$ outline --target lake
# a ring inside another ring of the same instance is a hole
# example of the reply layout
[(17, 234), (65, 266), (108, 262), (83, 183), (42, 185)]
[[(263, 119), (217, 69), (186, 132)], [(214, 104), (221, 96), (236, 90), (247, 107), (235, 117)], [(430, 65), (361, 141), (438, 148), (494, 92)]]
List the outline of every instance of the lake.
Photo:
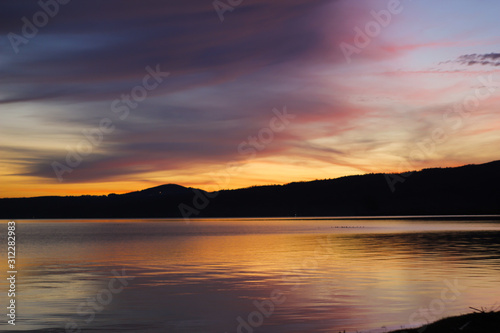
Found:
[[(328, 218), (258, 219), (202, 219), (189, 222), (172, 219), (16, 220), (17, 262), (16, 297), (17, 313), (15, 331), (55, 328), (62, 332), (216, 332), (258, 333), (305, 332), (380, 332), (419, 325), (447, 316), (470, 312), (469, 307), (500, 308), (500, 217), (478, 219), (464, 217), (457, 218), (339, 219)], [(7, 269), (6, 241), (7, 221), (1, 222), (1, 277), (5, 276)], [(0, 301), (3, 310), (0, 331), (12, 329), (5, 318), (7, 299), (3, 295)], [(8, 291), (7, 279), (2, 278), (0, 285), (2, 295)]]

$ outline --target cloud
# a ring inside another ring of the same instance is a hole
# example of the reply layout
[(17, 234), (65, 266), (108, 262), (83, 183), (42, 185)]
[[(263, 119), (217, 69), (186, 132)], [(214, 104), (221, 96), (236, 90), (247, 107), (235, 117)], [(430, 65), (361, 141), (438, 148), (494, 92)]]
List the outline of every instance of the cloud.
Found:
[[(284, 3), (257, 1), (242, 5), (227, 13), (225, 21), (221, 23), (211, 1), (193, 0), (188, 2), (149, 0), (139, 3), (131, 0), (107, 1), (104, 5), (101, 1), (89, 0), (84, 3), (74, 1), (60, 8), (60, 13), (27, 44), (22, 46), (19, 54), (5, 52), (6, 57), (0, 65), (0, 86), (5, 93), (0, 98), (0, 103), (12, 103), (25, 101), (63, 99), (72, 101), (113, 99), (120, 92), (135, 85), (143, 76), (145, 67), (160, 64), (163, 70), (172, 72), (172, 78), (155, 94), (188, 89), (192, 87), (216, 85), (256, 71), (265, 66), (289, 62), (306, 57), (323, 46), (323, 32), (310, 25), (311, 16), (328, 0), (295, 0)], [(29, 17), (39, 9), (35, 2), (24, 2), (2, 5), (2, 33), (12, 32), (20, 34), (22, 25), (21, 16)], [(8, 43), (4, 43), (5, 51), (9, 51)]]
[[(102, 118), (111, 118), (116, 130), (104, 136), (102, 143), (65, 179), (67, 183), (85, 183), (147, 178), (152, 174), (203, 174), (228, 162), (239, 159), (238, 144), (268, 125), (274, 108), (286, 107), (297, 117), (286, 130), (277, 134), (271, 144), (256, 157), (284, 161), (282, 167), (304, 160), (371, 170), (400, 154), (405, 143), (421, 136), (431, 124), (419, 118), (426, 116), (422, 108), (452, 101), (469, 88), (467, 83), (456, 79), (460, 75), (473, 75), (490, 67), (475, 67), (453, 71), (441, 68), (426, 70), (427, 64), (437, 58), (452, 59), (450, 55), (443, 56), (442, 50), (458, 46), (463, 54), (474, 48), (446, 38), (438, 41), (418, 32), (406, 21), (414, 12), (409, 10), (399, 16), (348, 65), (339, 47), (342, 41), (353, 43), (356, 27), (362, 27), (373, 18), (369, 12), (385, 9), (386, 1), (358, 0), (290, 0), (286, 1), (248, 0), (226, 13), (221, 23), (211, 0), (178, 1), (174, 0), (102, 0), (71, 1), (16, 54), (12, 50), (6, 35), (11, 32), (20, 34), (23, 17), (31, 17), (40, 9), (36, 0), (0, 1), (1, 34), (0, 94), (2, 133), (6, 143), (3, 160), (12, 166), (9, 173), (58, 184), (51, 163), (55, 161), (64, 162), (69, 148), (73, 150), (84, 137), (81, 130), (96, 128)], [(111, 110), (111, 103), (142, 83), (146, 66), (157, 66), (172, 74), (123, 120)], [(473, 54), (463, 56), (449, 66), (480, 64), (498, 67), (499, 53), (481, 55)], [(314, 176), (318, 169), (312, 166), (310, 174)]]
[(471, 54), (463, 55), (457, 58), (455, 62), (460, 64), (470, 66), (477, 65), (500, 66), (500, 53), (491, 53), (487, 54)]
[[(151, 0), (140, 2), (129, 0), (111, 0), (106, 2), (90, 0), (85, 3), (74, 1), (60, 8), (60, 13), (15, 55), (4, 38), (5, 53), (0, 63), (0, 103), (5, 108), (27, 107), (41, 126), (58, 126), (75, 139), (67, 142), (70, 149), (83, 139), (82, 129), (95, 128), (102, 118), (111, 117), (117, 130), (104, 137), (102, 145), (83, 161), (77, 169), (66, 177), (69, 182), (100, 181), (107, 179), (163, 170), (185, 169), (200, 164), (208, 167), (238, 158), (237, 145), (268, 124), (272, 109), (287, 105), (297, 116), (301, 124), (328, 122), (344, 123), (350, 120), (346, 110), (320, 92), (322, 82), (307, 70), (310, 66), (344, 60), (331, 39), (340, 24), (335, 11), (325, 11), (335, 0), (292, 0), (285, 2), (258, 0), (244, 2), (232, 11), (225, 14), (225, 21), (221, 23), (211, 1), (193, 0), (188, 2)], [(110, 110), (111, 102), (141, 83), (146, 67), (157, 65), (172, 74), (121, 122)], [(64, 162), (68, 150), (47, 150), (28, 152), (33, 157), (19, 171), (20, 175), (56, 180), (50, 164), (54, 161)], [(0, 4), (1, 33), (20, 33), (22, 25), (21, 17), (30, 17), (40, 9), (36, 2), (21, 1)], [(291, 129), (281, 133), (259, 158), (286, 152), (296, 142), (307, 140), (307, 135), (314, 135), (314, 128), (302, 131)], [(33, 136), (40, 135), (41, 128), (23, 126)], [(56, 133), (45, 139), (56, 141)], [(332, 26), (325, 30), (325, 22)], [(5, 124), (13, 129), (16, 124)]]

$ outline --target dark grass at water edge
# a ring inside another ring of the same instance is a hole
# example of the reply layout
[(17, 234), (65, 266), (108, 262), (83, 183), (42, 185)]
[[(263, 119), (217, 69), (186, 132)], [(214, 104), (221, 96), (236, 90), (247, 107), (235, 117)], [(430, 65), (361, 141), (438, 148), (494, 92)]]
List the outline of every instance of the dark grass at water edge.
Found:
[(392, 331), (389, 333), (500, 333), (500, 311), (496, 311), (485, 312), (481, 311), (452, 317), (448, 317), (427, 325), (417, 328)]

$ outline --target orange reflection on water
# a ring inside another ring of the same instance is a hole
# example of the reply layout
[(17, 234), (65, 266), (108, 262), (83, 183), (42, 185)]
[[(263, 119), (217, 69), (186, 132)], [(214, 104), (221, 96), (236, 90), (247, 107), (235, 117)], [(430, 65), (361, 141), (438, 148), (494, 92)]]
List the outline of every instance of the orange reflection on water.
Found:
[[(281, 290), (287, 301), (276, 307), (274, 315), (265, 322), (277, 332), (283, 323), (308, 323), (324, 330), (359, 330), (385, 325), (408, 325), (410, 316), (417, 310), (428, 307), (434, 299), (439, 300), (447, 282), (463, 287), (455, 301), (447, 303), (438, 317), (467, 311), (469, 306), (486, 306), (494, 304), (500, 281), (500, 249), (493, 231), (470, 230), (469, 225), (452, 227), (444, 225), (425, 227), (426, 223), (322, 220), (314, 221), (265, 220), (211, 220), (195, 221), (188, 225), (180, 221), (141, 223), (117, 221), (110, 223), (95, 220), (91, 223), (26, 223), (24, 254), (27, 289), (31, 294), (29, 313), (46, 319), (52, 312), (73, 314), (80, 301), (93, 295), (111, 278), (110, 270), (123, 268), (135, 277), (129, 288), (110, 306), (109, 310), (151, 306), (165, 318), (175, 321), (175, 316), (198, 316), (201, 312), (220, 319), (217, 328), (230, 331), (231, 327), (224, 326), (227, 320), (234, 325), (236, 316), (243, 316), (254, 311), (253, 301), (267, 301), (274, 290)], [(50, 305), (41, 310), (36, 307), (36, 297)]]

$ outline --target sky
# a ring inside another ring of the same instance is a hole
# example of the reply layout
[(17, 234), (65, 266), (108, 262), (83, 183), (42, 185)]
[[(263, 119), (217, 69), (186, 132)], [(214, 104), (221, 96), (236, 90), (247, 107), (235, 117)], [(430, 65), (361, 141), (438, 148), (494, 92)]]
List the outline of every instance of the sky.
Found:
[(0, 197), (123, 193), (169, 183), (212, 190), (330, 178), (356, 174), (415, 170), (431, 167), (449, 167), (497, 160), (500, 143), (500, 40), (499, 1), (490, 0), (355, 0), (188, 0), (184, 1), (158, 0), (40, 0), (0, 1)]

